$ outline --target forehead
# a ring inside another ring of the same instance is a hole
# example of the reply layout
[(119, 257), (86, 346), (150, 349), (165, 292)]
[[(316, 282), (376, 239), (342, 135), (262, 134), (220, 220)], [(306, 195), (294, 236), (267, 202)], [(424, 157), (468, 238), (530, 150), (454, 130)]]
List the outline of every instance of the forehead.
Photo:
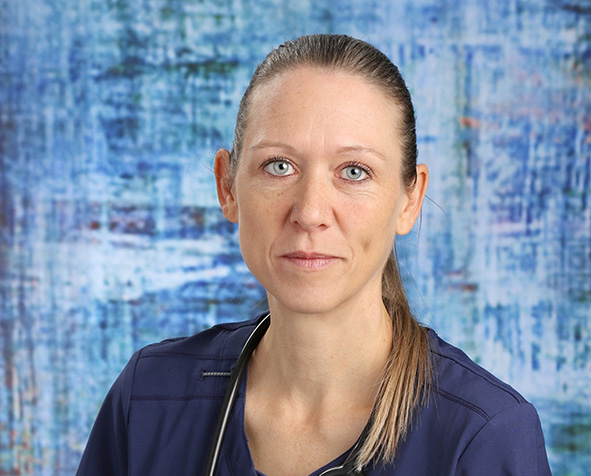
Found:
[(329, 71), (324, 69), (300, 67), (283, 73), (260, 85), (254, 90), (248, 112), (248, 122), (244, 136), (244, 146), (248, 148), (262, 141), (280, 140), (308, 145), (321, 143), (326, 147), (340, 148), (355, 144), (386, 150), (391, 154), (399, 149), (397, 128), (399, 113), (394, 101), (375, 85), (358, 75), (339, 71)]

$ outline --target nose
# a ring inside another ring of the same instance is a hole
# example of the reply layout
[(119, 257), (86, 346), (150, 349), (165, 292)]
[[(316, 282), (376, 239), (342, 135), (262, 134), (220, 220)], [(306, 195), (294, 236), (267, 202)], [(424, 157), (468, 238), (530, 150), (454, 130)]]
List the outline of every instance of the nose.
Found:
[(297, 186), (293, 207), (290, 213), (290, 219), (291, 223), (297, 225), (304, 231), (309, 232), (318, 228), (322, 228), (330, 226), (334, 217), (332, 204), (331, 187), (331, 182), (319, 176), (321, 174), (314, 174), (302, 179)]

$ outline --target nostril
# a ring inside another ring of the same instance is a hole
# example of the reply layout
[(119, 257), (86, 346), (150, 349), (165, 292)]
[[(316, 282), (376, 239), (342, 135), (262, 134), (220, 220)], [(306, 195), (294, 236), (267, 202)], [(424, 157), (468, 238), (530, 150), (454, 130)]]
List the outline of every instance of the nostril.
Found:
[(317, 199), (313, 200), (303, 200), (291, 208), (289, 215), (289, 221), (300, 228), (305, 231), (311, 231), (318, 228), (322, 228), (328, 226), (332, 220), (330, 208), (325, 200)]

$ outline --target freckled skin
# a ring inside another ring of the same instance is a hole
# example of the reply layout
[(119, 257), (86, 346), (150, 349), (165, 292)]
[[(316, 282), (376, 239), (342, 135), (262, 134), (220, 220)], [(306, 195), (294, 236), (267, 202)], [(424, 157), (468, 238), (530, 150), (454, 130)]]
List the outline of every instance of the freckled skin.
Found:
[[(397, 112), (390, 99), (363, 79), (349, 74), (301, 68), (280, 75), (255, 92), (249, 114), (250, 120), (245, 132), (239, 167), (230, 189), (222, 190), (220, 200), (226, 217), (239, 225), (241, 250), (246, 264), (268, 292), (270, 303), (298, 313), (318, 313), (334, 311), (342, 307), (381, 299), (381, 274), (397, 233), (401, 234), (409, 232), (417, 214), (415, 199), (405, 188), (400, 178), (401, 154), (396, 130)], [(315, 253), (328, 258), (328, 265), (321, 261), (290, 259), (289, 254), (294, 252)], [(276, 175), (270, 161), (283, 161), (289, 170), (283, 175)], [(359, 180), (351, 180), (347, 174), (353, 166), (364, 170)], [(227, 162), (227, 151), (219, 151), (215, 161)]]

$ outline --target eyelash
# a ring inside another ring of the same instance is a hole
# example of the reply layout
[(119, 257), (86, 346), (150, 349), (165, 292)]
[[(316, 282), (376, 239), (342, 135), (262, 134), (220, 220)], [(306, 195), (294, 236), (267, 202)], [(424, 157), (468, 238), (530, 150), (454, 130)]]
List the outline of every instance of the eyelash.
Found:
[[(286, 159), (285, 157), (277, 156), (271, 156), (261, 165), (261, 169), (263, 170), (269, 165), (275, 162), (284, 162), (288, 164), (293, 168), (295, 169), (294, 165), (292, 164), (290, 160)], [(272, 177), (277, 178), (281, 178), (281, 176), (277, 176), (272, 174), (268, 174)]]
[(261, 168), (263, 168), (271, 163), (279, 161), (283, 161), (291, 164), (291, 163), (287, 158), (280, 156), (269, 156), (267, 160), (261, 165)]
[[(373, 177), (373, 171), (366, 165), (362, 163), (353, 161), (344, 164), (341, 168), (341, 172), (346, 169), (350, 167), (355, 167), (360, 169), (367, 174), (368, 178)], [(263, 169), (269, 165), (275, 162), (279, 161), (288, 163), (291, 167), (295, 168), (289, 159), (281, 156), (271, 156), (261, 165), (261, 169)], [(344, 179), (349, 182), (356, 183), (360, 183), (365, 181), (366, 179), (356, 181)], [(277, 176), (270, 174), (273, 177), (281, 177)]]
[[(355, 167), (360, 169), (367, 174), (368, 178), (372, 178), (373, 176), (373, 171), (366, 165), (362, 163), (356, 162), (351, 162), (344, 164), (345, 165), (341, 168), (341, 172), (342, 171), (350, 167)], [(361, 183), (359, 182), (363, 182), (367, 179), (360, 179), (362, 180), (354, 181), (350, 181), (352, 182)]]

